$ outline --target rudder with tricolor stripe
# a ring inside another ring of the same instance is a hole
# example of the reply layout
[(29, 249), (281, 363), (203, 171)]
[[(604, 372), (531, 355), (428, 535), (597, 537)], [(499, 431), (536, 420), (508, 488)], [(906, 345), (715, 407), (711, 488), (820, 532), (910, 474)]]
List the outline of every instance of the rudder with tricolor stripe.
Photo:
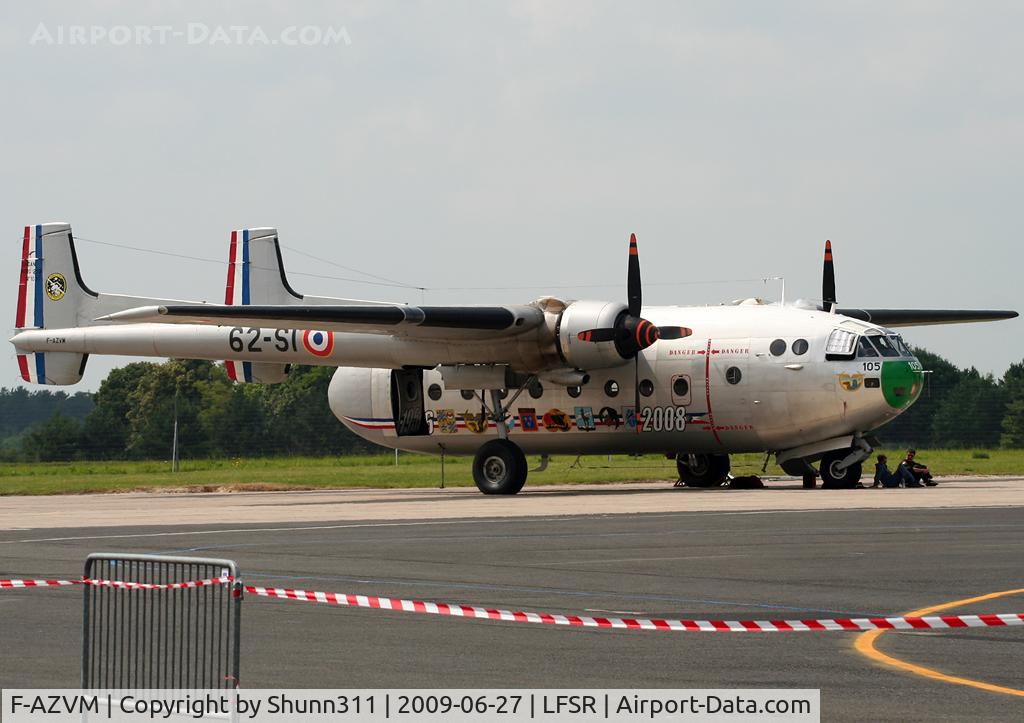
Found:
[[(61, 329), (79, 326), (83, 318), (87, 317), (89, 302), (97, 297), (82, 281), (70, 225), (62, 222), (29, 225), (24, 227), (15, 324), (16, 331), (27, 329)], [(17, 353), (19, 372), (24, 381), (37, 384), (74, 384), (82, 379), (88, 355), (56, 351)], [(61, 338), (58, 333), (47, 342), (59, 350)]]
[[(225, 299), (226, 305), (272, 304), (297, 304), (304, 298), (290, 287), (285, 275), (276, 228), (262, 227), (235, 230), (231, 232)], [(228, 377), (237, 382), (270, 384), (282, 382), (287, 377), (289, 365), (269, 362), (228, 360), (224, 363)]]

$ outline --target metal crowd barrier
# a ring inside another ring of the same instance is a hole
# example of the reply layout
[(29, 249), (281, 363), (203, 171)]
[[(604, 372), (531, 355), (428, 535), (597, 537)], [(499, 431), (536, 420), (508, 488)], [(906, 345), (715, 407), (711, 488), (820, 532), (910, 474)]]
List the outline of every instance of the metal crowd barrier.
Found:
[(109, 553), (93, 553), (85, 561), (84, 574), (87, 579), (163, 585), (201, 580), (230, 578), (231, 582), (175, 589), (145, 589), (98, 585), (84, 585), (82, 689), (231, 689), (239, 686), (241, 589), (237, 565), (229, 560)]

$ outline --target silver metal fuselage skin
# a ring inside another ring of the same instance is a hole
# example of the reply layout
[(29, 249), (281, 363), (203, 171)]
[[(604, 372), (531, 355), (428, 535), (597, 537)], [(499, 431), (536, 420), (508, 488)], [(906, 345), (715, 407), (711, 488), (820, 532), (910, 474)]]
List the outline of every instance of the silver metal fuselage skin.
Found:
[[(567, 454), (664, 452), (717, 453), (779, 451), (874, 430), (904, 411), (920, 392), (920, 378), (905, 390), (906, 402), (890, 403), (881, 382), (883, 364), (899, 364), (921, 370), (915, 358), (826, 361), (824, 344), (837, 326), (858, 333), (879, 328), (858, 321), (822, 312), (767, 305), (711, 307), (645, 307), (643, 315), (657, 325), (684, 324), (695, 329), (691, 337), (671, 341), (663, 340), (642, 352), (636, 372), (631, 360), (611, 369), (588, 370), (591, 378), (574, 398), (566, 387), (541, 382), (542, 392), (537, 398), (525, 390), (512, 402), (513, 389), (505, 400), (511, 423), (509, 437), (527, 453)], [(495, 423), (482, 423), (480, 398), (465, 399), (460, 390), (445, 390), (438, 370), (424, 372), (425, 403), (432, 434), (424, 437), (396, 437), (392, 418), (390, 374), (386, 369), (339, 368), (328, 393), (333, 412), (354, 432), (378, 444), (412, 451), (472, 454), (485, 440), (498, 436)], [(640, 422), (634, 421), (635, 372), (641, 383), (649, 379), (651, 395), (640, 397)], [(787, 345), (781, 356), (771, 353), (772, 342), (781, 339)], [(808, 351), (796, 355), (792, 342), (805, 339)], [(437, 400), (430, 397), (431, 384), (441, 388)], [(863, 380), (877, 378), (879, 386), (868, 388)], [(619, 390), (614, 396), (605, 388), (611, 384)]]
[[(693, 329), (692, 337), (659, 341), (640, 354), (636, 370), (630, 359), (610, 367), (585, 369), (591, 379), (578, 390), (541, 380), (542, 391), (507, 392), (510, 438), (528, 453), (710, 452), (778, 451), (872, 430), (892, 419), (911, 404), (920, 391), (920, 366), (914, 358), (827, 361), (825, 344), (833, 329), (892, 333), (853, 319), (816, 310), (765, 304), (744, 304), (708, 307), (645, 307), (642, 316), (657, 325), (682, 325)], [(557, 314), (545, 313), (545, 323), (499, 342), (454, 337), (427, 339), (388, 334), (333, 332), (331, 345), (310, 343), (309, 331), (290, 329), (254, 329), (208, 325), (130, 324), (18, 331), (12, 341), (20, 352), (64, 352), (337, 366), (328, 397), (333, 413), (352, 430), (373, 443), (413, 451), (472, 455), (486, 440), (499, 434), (495, 424), (482, 415), (480, 398), (465, 399), (461, 390), (445, 390), (437, 364), (507, 364), (515, 371), (564, 370), (567, 364), (555, 341)], [(397, 438), (392, 417), (390, 369), (424, 366), (425, 407), (431, 434)], [(882, 379), (884, 365), (906, 366), (915, 381), (900, 392), (902, 399), (894, 404), (891, 390)], [(635, 373), (648, 395), (641, 395), (639, 413), (634, 408)], [(776, 355), (770, 348), (777, 339), (786, 343), (784, 352)]]

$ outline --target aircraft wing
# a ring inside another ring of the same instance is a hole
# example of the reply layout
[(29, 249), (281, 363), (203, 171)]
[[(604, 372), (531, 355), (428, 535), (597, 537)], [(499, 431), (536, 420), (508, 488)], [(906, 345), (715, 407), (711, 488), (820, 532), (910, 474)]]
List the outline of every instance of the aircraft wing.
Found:
[(897, 327), (978, 322), (1012, 319), (1018, 317), (1018, 312), (1010, 310), (932, 310), (839, 308), (836, 313), (886, 327)]
[(175, 305), (143, 306), (99, 317), (96, 322), (189, 324), (289, 328), (384, 334), (425, 338), (499, 338), (521, 334), (543, 324), (543, 312), (535, 306), (417, 306), (396, 304), (366, 305), (202, 305)]

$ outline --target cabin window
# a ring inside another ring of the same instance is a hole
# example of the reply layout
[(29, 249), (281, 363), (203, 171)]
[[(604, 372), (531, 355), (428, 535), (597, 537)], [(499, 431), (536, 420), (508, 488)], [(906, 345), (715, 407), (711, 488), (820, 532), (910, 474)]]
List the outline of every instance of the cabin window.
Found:
[(736, 385), (742, 380), (742, 371), (737, 367), (733, 366), (728, 368), (726, 371), (726, 379), (729, 384)]
[(645, 379), (640, 382), (639, 387), (639, 391), (642, 396), (647, 397), (651, 396), (654, 391), (654, 385), (652, 381), (648, 379)]
[(792, 343), (791, 347), (793, 354), (799, 356), (804, 354), (808, 351), (809, 347), (807, 340), (802, 338), (796, 340)]
[(620, 391), (618, 382), (612, 379), (607, 381), (604, 387), (605, 394), (610, 397), (616, 397)]
[(535, 399), (539, 399), (543, 394), (543, 387), (540, 382), (535, 380), (529, 387), (529, 393), (531, 397)]
[(463, 399), (468, 401), (473, 399), (475, 395), (474, 391), (469, 389), (463, 389), (460, 393)]
[(432, 400), (436, 401), (440, 399), (442, 395), (442, 390), (439, 384), (433, 383), (428, 388), (428, 395)]
[(689, 381), (684, 377), (677, 377), (673, 383), (673, 393), (679, 397), (686, 397), (689, 392)]
[(568, 395), (572, 398), (577, 398), (582, 394), (582, 390), (580, 386), (571, 386), (567, 388)]
[(787, 346), (786, 342), (782, 339), (775, 339), (770, 345), (769, 349), (772, 355), (777, 357), (781, 356), (785, 353)]

